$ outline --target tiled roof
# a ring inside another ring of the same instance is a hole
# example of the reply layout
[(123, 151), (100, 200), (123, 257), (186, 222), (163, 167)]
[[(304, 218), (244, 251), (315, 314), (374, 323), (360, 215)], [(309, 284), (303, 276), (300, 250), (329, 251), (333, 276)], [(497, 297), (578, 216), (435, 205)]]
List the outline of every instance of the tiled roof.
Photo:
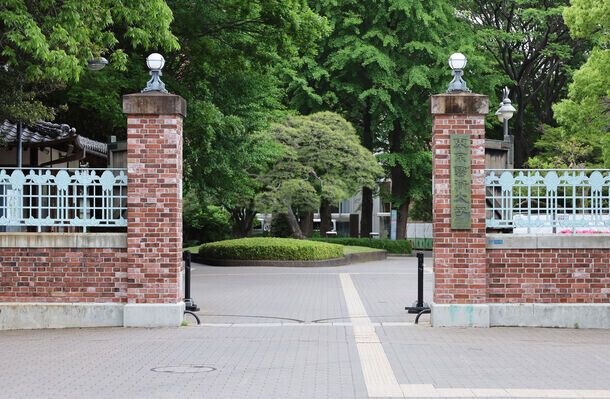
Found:
[[(41, 121), (31, 126), (23, 126), (22, 133), (22, 143), (36, 143), (49, 142), (74, 137), (76, 144), (87, 151), (105, 155), (108, 153), (107, 144), (90, 139), (76, 134), (76, 129), (64, 124), (57, 124), (49, 122)], [(17, 125), (6, 120), (0, 126), (0, 141), (9, 144), (13, 144), (17, 142)]]

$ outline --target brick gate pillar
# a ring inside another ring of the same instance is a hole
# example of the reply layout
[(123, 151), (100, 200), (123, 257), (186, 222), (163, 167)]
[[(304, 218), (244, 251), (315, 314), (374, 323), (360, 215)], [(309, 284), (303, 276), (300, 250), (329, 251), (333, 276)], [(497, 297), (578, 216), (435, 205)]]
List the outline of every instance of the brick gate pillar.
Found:
[(123, 96), (123, 111), (127, 115), (128, 221), (127, 233), (128, 271), (128, 302), (124, 311), (124, 326), (178, 326), (182, 323), (184, 306), (181, 289), (182, 245), (182, 122), (186, 112), (186, 102), (182, 97), (156, 91)]
[(489, 111), (488, 96), (468, 93), (436, 94), (431, 97), (430, 110), (432, 121), (433, 181), (433, 241), (435, 282), (431, 321), (434, 326), (447, 326), (452, 325), (489, 326), (489, 311), (487, 307), (486, 259), (485, 204), (485, 116)]

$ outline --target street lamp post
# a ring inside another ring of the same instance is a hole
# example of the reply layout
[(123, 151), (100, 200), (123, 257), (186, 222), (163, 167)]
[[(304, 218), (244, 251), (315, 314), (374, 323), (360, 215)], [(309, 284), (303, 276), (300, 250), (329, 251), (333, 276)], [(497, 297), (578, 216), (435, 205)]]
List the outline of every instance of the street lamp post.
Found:
[(507, 86), (503, 90), (503, 100), (495, 114), (500, 122), (503, 122), (504, 132), (504, 141), (508, 142), (510, 147), (508, 157), (510, 161), (511, 169), (514, 164), (514, 140), (513, 136), (510, 136), (508, 128), (508, 122), (516, 111), (509, 98), (509, 90)]
[(499, 121), (504, 123), (504, 137), (506, 140), (509, 135), (508, 128), (508, 120), (512, 118), (513, 115), (516, 110), (512, 105), (511, 101), (508, 96), (509, 96), (509, 90), (507, 86), (503, 90), (503, 100), (500, 107), (495, 114), (498, 117)]

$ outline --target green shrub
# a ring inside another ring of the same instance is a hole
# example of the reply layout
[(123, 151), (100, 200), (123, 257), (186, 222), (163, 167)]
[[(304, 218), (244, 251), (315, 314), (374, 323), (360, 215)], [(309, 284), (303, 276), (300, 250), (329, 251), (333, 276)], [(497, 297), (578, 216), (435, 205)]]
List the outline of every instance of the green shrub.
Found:
[[(385, 250), (389, 253), (402, 254), (410, 254), (412, 251), (411, 243), (407, 240), (396, 240), (394, 241), (386, 238), (372, 239), (372, 247)], [(349, 246), (360, 246), (369, 247), (369, 238), (332, 238), (328, 237), (328, 243), (339, 244)], [(311, 238), (310, 241), (325, 242), (326, 238)]]
[(185, 213), (183, 217), (184, 225), (184, 232), (185, 240), (191, 241), (195, 240), (199, 243), (203, 243), (228, 239), (231, 235), (231, 215), (227, 210), (221, 207), (209, 205), (190, 213)]
[(247, 238), (215, 242), (202, 245), (199, 251), (199, 256), (208, 259), (233, 259), (256, 260), (319, 260), (343, 257), (343, 247), (340, 245), (292, 239), (280, 238)]

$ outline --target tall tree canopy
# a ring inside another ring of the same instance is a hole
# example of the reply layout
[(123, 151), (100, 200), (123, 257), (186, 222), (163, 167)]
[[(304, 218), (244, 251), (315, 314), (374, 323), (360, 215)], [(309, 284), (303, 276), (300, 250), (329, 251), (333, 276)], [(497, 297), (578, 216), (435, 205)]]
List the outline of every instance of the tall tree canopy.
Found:
[[(267, 136), (257, 132), (265, 130), (283, 107), (282, 76), (289, 73), (293, 64), (301, 55), (315, 53), (315, 41), (328, 29), (325, 20), (311, 11), (304, 0), (222, 0), (214, 1), (166, 0), (175, 19), (171, 29), (180, 44), (180, 50), (160, 49), (166, 60), (162, 78), (171, 93), (180, 95), (188, 101), (188, 116), (184, 124), (185, 189), (196, 193), (201, 204), (222, 204), (230, 210), (242, 234), (247, 233), (255, 214), (252, 201), (260, 185), (250, 176), (277, 157), (276, 148)], [(112, 134), (125, 139), (125, 120), (121, 107), (121, 95), (140, 91), (148, 78), (144, 59), (151, 50), (137, 48), (128, 51), (124, 69), (106, 68), (101, 71), (84, 71), (79, 82), (47, 98), (57, 105), (67, 103), (69, 109), (58, 116), (62, 121), (102, 141)], [(117, 47), (127, 47), (121, 41)]]
[[(486, 63), (472, 51), (472, 35), (465, 24), (459, 25), (456, 20), (454, 7), (442, 0), (408, 1), (392, 0), (347, 0), (339, 2), (331, 0), (315, 0), (311, 2), (313, 10), (328, 18), (333, 32), (321, 42), (319, 53), (313, 57), (307, 57), (301, 60), (300, 73), (290, 82), (291, 106), (304, 113), (325, 109), (330, 109), (341, 114), (355, 126), (365, 147), (376, 153), (381, 153), (380, 158), (392, 179), (391, 199), (394, 208), (399, 209), (398, 238), (404, 238), (406, 233), (407, 209), (412, 198), (419, 198), (432, 191), (429, 176), (431, 161), (429, 145), (430, 133), (427, 104), (430, 95), (444, 91), (450, 79), (447, 61), (451, 53), (460, 50), (468, 54), (470, 59), (467, 79), (488, 74)], [(363, 193), (360, 235), (367, 236), (371, 230), (373, 191), (365, 188)], [(494, 85), (488, 80), (480, 79), (477, 91), (488, 92)]]
[(570, 0), (458, 0), (459, 15), (475, 29), (480, 47), (486, 50), (486, 56), (495, 60), (497, 65), (512, 81), (510, 85), (512, 101), (516, 104), (517, 112), (514, 118), (510, 120), (511, 132), (515, 138), (515, 163), (519, 168), (527, 160), (542, 125), (553, 123), (552, 105), (566, 95), (566, 89), (574, 70), (584, 62), (584, 51), (587, 47), (587, 42), (572, 38), (562, 16), (562, 11)]
[(0, 66), (0, 78), (3, 88), (0, 98), (5, 106), (0, 109), (0, 117), (17, 118), (29, 123), (40, 119), (52, 117), (54, 110), (40, 101), (40, 94), (57, 88), (69, 82), (78, 81), (89, 60), (106, 55), (115, 68), (124, 68), (127, 61), (124, 47), (118, 46), (120, 42), (130, 47), (178, 49), (178, 42), (169, 29), (172, 18), (172, 12), (163, 0), (152, 0), (144, 2), (101, 0), (88, 1), (74, 0), (5, 0), (0, 3)]
[(214, 1), (169, 0), (169, 4), (180, 22), (173, 28), (181, 43), (182, 51), (172, 54), (167, 75), (168, 84), (189, 103), (189, 117), (185, 121), (185, 172), (189, 182), (197, 187), (200, 194), (217, 203), (221, 203), (230, 208), (244, 206), (243, 198), (254, 198), (252, 181), (249, 176), (257, 165), (269, 161), (274, 152), (263, 136), (254, 133), (266, 129), (282, 107), (281, 75), (300, 55), (315, 52), (315, 42), (326, 28), (325, 21), (310, 10), (304, 0)]
[[(288, 72), (298, 56), (315, 53), (315, 42), (327, 29), (325, 20), (311, 11), (304, 0), (224, 0), (214, 1), (166, 0), (175, 18), (172, 30), (180, 44), (180, 50), (163, 52), (166, 62), (162, 78), (171, 93), (178, 94), (187, 99), (188, 115), (184, 124), (185, 188), (195, 190), (203, 204), (220, 204), (235, 210), (234, 215), (237, 219), (245, 206), (250, 206), (258, 186), (250, 176), (258, 166), (272, 161), (276, 155), (274, 147), (266, 137), (255, 132), (265, 130), (283, 107), (282, 75)], [(124, 118), (121, 108), (121, 95), (139, 91), (148, 78), (144, 61), (147, 53), (139, 49), (131, 52), (125, 70), (85, 71), (82, 80), (57, 96), (58, 103), (67, 97), (70, 111), (60, 114), (63, 120), (95, 137), (102, 138), (112, 133), (124, 139)], [(249, 211), (250, 222), (254, 214)]]
[[(51, 54), (61, 54), (73, 68), (65, 71), (61, 80), (36, 79), (36, 96), (45, 95), (42, 102), (0, 108), (14, 117), (21, 117), (17, 109), (30, 109), (27, 122), (50, 118), (53, 110), (59, 110), (58, 118), (93, 138), (105, 141), (110, 134), (125, 139), (125, 120), (121, 106), (121, 95), (140, 91), (148, 78), (144, 59), (152, 51), (162, 52), (166, 60), (163, 78), (170, 92), (187, 99), (189, 115), (184, 124), (185, 190), (195, 190), (202, 204), (221, 204), (232, 210), (236, 220), (246, 213), (245, 232), (255, 213), (249, 208), (259, 184), (249, 176), (277, 156), (275, 147), (265, 135), (256, 132), (265, 130), (283, 107), (282, 78), (301, 55), (315, 53), (315, 42), (327, 29), (325, 20), (310, 10), (304, 0), (220, 0), (216, 1), (154, 0), (147, 2), (117, 2), (109, 0), (81, 1), (47, 1), (11, 0), (0, 5), (0, 21), (17, 21), (0, 25), (14, 40), (6, 52), (15, 47), (20, 61), (19, 68), (11, 67), (8, 72), (22, 71), (44, 59), (52, 77), (58, 64), (48, 55), (37, 53), (47, 48)], [(19, 22), (29, 18), (39, 27), (42, 37), (34, 36), (49, 45), (32, 45), (25, 50), (38, 52), (24, 57)], [(85, 68), (86, 60), (102, 55), (110, 59), (110, 66), (100, 71), (91, 71)], [(12, 84), (19, 81), (1, 68), (0, 75)], [(65, 43), (55, 31), (76, 36)], [(8, 94), (5, 90), (6, 99), (25, 99), (27, 95)], [(34, 84), (33, 79), (30, 87), (26, 82), (23, 92), (29, 93)], [(168, 29), (173, 16), (172, 35)]]
[(271, 131), (273, 139), (281, 145), (283, 154), (267, 172), (260, 176), (260, 180), (263, 185), (263, 191), (256, 197), (260, 210), (285, 214), (295, 237), (302, 238), (302, 234), (293, 211), (294, 207), (304, 212), (316, 210), (325, 203), (328, 209), (330, 203), (335, 203), (350, 197), (362, 187), (372, 187), (376, 185), (376, 180), (381, 177), (382, 171), (373, 154), (359, 143), (359, 138), (351, 124), (337, 114), (326, 112), (322, 112), (307, 116), (286, 116), (281, 123), (272, 124)]
[(554, 128), (546, 125), (544, 134), (536, 144), (541, 153), (528, 162), (532, 167), (610, 167), (610, 113), (610, 51), (608, 47), (610, 40), (610, 3), (606, 0), (573, 0), (570, 7), (565, 8), (563, 15), (572, 35), (579, 38), (590, 39), (595, 45), (584, 65), (574, 73), (574, 78), (569, 87), (568, 98), (554, 105), (553, 109), (559, 126)]

